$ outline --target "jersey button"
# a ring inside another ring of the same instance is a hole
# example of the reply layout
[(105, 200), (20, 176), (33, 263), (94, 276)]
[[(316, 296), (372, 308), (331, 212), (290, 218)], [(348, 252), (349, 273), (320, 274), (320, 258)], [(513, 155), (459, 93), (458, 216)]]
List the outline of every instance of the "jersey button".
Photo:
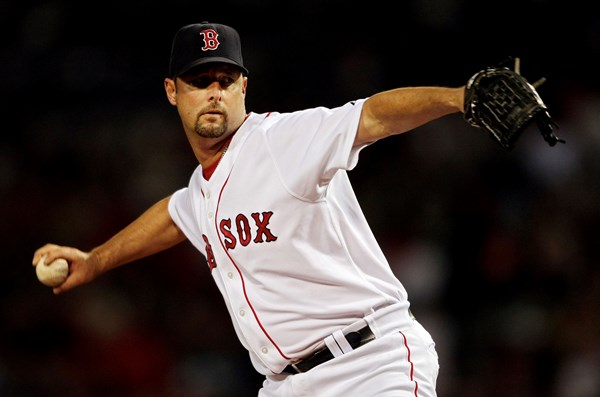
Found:
[(263, 354), (268, 354), (269, 351), (267, 347), (263, 347), (262, 346), (261, 351)]
[(239, 314), (242, 318), (243, 317), (245, 316), (245, 311), (244, 309), (240, 309)]
[(227, 275), (228, 278), (231, 279), (233, 278), (233, 274), (232, 272), (228, 272)]
[(208, 214), (209, 219), (212, 219), (214, 217), (214, 213), (211, 211), (209, 211)]
[(210, 199), (211, 195), (210, 191), (206, 191), (205, 197), (208, 199)]

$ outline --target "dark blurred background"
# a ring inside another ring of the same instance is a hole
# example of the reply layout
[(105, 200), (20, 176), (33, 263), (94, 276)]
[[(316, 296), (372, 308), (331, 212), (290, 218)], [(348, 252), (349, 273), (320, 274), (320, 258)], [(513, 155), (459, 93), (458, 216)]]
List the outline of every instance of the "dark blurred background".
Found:
[(389, 88), (412, 85), (462, 85), (475, 71), (511, 56), (521, 56), (521, 72), (531, 81), (548, 78), (539, 90), (560, 128), (556, 132), (568, 143), (550, 148), (535, 129), (528, 129), (513, 153), (504, 152), (480, 131), (468, 126), (459, 115), (448, 116), (407, 134), (381, 141), (363, 151), (358, 167), (350, 173), (365, 212), (394, 269), (407, 288), (416, 316), (433, 333), (440, 356), (439, 396), (600, 397), (600, 283), (598, 231), (600, 224), (600, 64), (600, 17), (589, 2), (530, 0), (483, 1), (467, 0), (411, 0), (395, 2), (301, 1), (227, 1), (56, 2), (0, 1), (0, 110), (2, 118), (0, 153), (2, 271), (0, 293), (0, 396), (5, 397), (237, 397), (256, 396), (261, 381), (235, 336), (226, 309), (201, 256), (188, 243), (113, 271), (91, 284), (57, 297), (37, 281), (31, 259), (35, 249), (48, 242), (92, 249), (135, 218), (151, 204), (186, 184), (196, 164), (174, 109), (167, 103), (163, 88), (173, 34), (182, 25), (206, 20), (233, 25), (241, 34), (246, 65), (250, 70), (248, 109), (256, 112), (293, 110), (321, 105), (334, 106)]

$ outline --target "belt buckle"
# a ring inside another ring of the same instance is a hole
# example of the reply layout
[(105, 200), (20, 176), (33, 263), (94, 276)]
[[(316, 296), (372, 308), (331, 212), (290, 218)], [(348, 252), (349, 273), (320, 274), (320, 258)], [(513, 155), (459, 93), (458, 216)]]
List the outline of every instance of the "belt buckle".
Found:
[[(335, 357), (331, 350), (326, 346), (307, 357), (294, 363), (290, 363), (282, 372), (286, 372), (294, 374), (304, 373), (317, 366), (334, 358)], [(365, 325), (364, 327), (356, 331), (352, 331), (343, 335), (354, 350), (355, 349), (375, 339), (376, 337), (368, 325)]]

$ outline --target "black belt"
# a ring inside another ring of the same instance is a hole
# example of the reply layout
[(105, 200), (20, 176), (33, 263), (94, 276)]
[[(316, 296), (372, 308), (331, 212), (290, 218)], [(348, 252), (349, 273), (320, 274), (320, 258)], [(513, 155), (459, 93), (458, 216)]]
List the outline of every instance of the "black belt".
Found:
[[(294, 374), (306, 372), (313, 368), (334, 358), (333, 354), (327, 346), (323, 349), (318, 351), (309, 357), (296, 363), (286, 366), (283, 372)], [(375, 339), (375, 337), (368, 325), (365, 327), (353, 332), (344, 335), (346, 339), (352, 348), (355, 349)]]

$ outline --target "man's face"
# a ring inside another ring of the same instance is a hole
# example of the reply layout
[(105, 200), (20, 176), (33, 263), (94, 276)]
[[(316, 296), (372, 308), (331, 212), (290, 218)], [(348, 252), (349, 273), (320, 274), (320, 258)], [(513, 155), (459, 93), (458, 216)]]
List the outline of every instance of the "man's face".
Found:
[(237, 67), (226, 64), (215, 63), (197, 68), (175, 79), (176, 93), (176, 104), (186, 131), (192, 131), (201, 138), (218, 138), (238, 129), (245, 117), (245, 96), (247, 80)]

